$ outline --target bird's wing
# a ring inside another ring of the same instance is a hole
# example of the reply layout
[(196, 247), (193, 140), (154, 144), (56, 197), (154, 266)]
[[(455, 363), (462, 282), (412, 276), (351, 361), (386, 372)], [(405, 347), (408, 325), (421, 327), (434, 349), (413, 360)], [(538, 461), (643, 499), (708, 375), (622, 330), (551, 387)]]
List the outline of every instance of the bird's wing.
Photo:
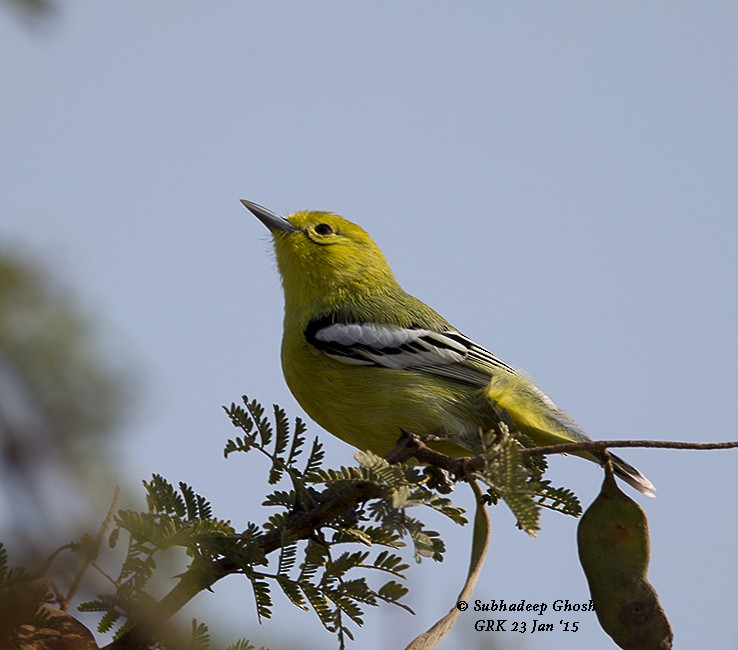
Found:
[(325, 319), (317, 319), (308, 324), (305, 333), (307, 342), (325, 354), (340, 362), (353, 365), (376, 366), (393, 369), (422, 371), (447, 377), (479, 387), (486, 386), (495, 372), (502, 370), (509, 373), (516, 373), (514, 369), (460, 333), (451, 329), (436, 331), (418, 326), (406, 327), (386, 324), (368, 323), (343, 323), (331, 322)]
[[(589, 439), (581, 427), (528, 379), (488, 351), (453, 329), (434, 330), (418, 326), (404, 327), (389, 324), (333, 322), (330, 316), (310, 321), (305, 331), (307, 342), (326, 355), (340, 362), (347, 364), (419, 371), (449, 378), (480, 388), (486, 388), (489, 397), (508, 412), (520, 428), (538, 444), (548, 444)], [(637, 470), (618, 457), (612, 456), (616, 474), (644, 494), (653, 496), (653, 484)], [(599, 462), (601, 454), (584, 452), (579, 455)]]

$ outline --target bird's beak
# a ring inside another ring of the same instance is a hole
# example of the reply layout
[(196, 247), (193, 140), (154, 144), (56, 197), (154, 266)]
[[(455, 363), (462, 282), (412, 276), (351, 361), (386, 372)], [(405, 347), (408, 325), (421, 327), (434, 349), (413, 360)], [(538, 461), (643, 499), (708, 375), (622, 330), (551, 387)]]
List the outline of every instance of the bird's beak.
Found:
[(290, 233), (298, 229), (284, 218), (261, 206), (250, 201), (242, 199), (241, 203), (267, 227), (273, 233), (280, 232)]

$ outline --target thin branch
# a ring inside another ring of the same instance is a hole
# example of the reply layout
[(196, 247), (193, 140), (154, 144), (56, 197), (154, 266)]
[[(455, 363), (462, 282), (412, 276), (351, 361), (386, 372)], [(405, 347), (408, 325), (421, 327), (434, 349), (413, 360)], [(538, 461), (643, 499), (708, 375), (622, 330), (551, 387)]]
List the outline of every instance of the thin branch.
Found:
[(62, 610), (65, 611), (76, 593), (88, 569), (94, 562), (97, 558), (105, 533), (113, 523), (118, 504), (120, 497), (120, 486), (115, 486), (114, 493), (108, 512), (101, 525), (90, 547), (86, 549), (85, 557), (64, 599), (60, 604)]
[[(222, 558), (197, 569), (185, 573), (169, 593), (163, 597), (159, 604), (146, 613), (144, 620), (137, 619), (136, 627), (106, 646), (102, 650), (148, 650), (152, 638), (157, 638), (160, 632), (161, 621), (165, 621), (178, 611), (200, 592), (210, 588), (219, 580), (229, 575), (240, 573), (242, 569), (239, 564), (227, 558)], [(315, 531), (366, 501), (380, 497), (382, 493), (381, 487), (369, 482), (360, 482), (337, 492), (309, 511), (294, 511), (288, 515), (283, 525), (268, 532), (257, 540), (265, 555), (273, 552), (288, 543), (309, 538)]]
[(394, 449), (383, 457), (392, 464), (404, 462), (412, 458), (420, 463), (435, 466), (447, 471), (458, 478), (462, 478), (482, 469), (484, 465), (484, 459), (480, 457), (466, 457), (456, 458), (443, 454), (432, 449), (417, 435), (403, 430)]
[(614, 448), (655, 448), (701, 450), (713, 450), (738, 448), (738, 441), (714, 442), (705, 443), (670, 441), (640, 440), (594, 440), (528, 448), (523, 449), (519, 452), (521, 456), (545, 455), (557, 453), (573, 453), (581, 451), (590, 451)]
[[(650, 440), (589, 440), (583, 441), (519, 449), (520, 456), (548, 455), (558, 453), (571, 453), (581, 451), (593, 451), (611, 448), (661, 448), (683, 450), (717, 450), (738, 448), (738, 441), (712, 442), (693, 442)], [(413, 457), (422, 463), (431, 464), (463, 477), (466, 472), (480, 470), (483, 463), (480, 457), (453, 458), (435, 451), (426, 445), (421, 438), (415, 434), (403, 431), (395, 448), (384, 458), (391, 463), (403, 462)]]

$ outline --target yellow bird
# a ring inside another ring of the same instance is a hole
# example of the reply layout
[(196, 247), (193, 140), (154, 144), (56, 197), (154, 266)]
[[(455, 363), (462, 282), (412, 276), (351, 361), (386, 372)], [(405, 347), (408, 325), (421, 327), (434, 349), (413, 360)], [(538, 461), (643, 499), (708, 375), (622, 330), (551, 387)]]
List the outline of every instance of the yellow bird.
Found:
[[(284, 375), (291, 392), (310, 417), (330, 433), (356, 447), (383, 455), (394, 447), (402, 430), (463, 441), (493, 427), (504, 412), (517, 430), (529, 437), (538, 446), (589, 440), (582, 428), (526, 377), (463, 334), (430, 307), (404, 291), (395, 278), (386, 259), (371, 237), (359, 226), (333, 213), (317, 211), (301, 211), (284, 218), (250, 201), (241, 202), (271, 231), (286, 301), (281, 356)], [(652, 496), (653, 484), (635, 468), (612, 454), (615, 474), (641, 492)], [(434, 445), (435, 449), (454, 456), (469, 456), (469, 452), (452, 444)], [(583, 451), (580, 456), (600, 463), (600, 453)]]

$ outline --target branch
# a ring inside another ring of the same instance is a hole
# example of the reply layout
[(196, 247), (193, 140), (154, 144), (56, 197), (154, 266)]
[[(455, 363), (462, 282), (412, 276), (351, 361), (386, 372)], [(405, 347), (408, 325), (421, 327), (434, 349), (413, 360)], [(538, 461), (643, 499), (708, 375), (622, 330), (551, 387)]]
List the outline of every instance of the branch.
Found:
[[(738, 441), (712, 442), (700, 443), (694, 442), (645, 440), (589, 440), (583, 441), (519, 449), (520, 456), (529, 456), (601, 450), (611, 448), (655, 448), (701, 450), (714, 450), (738, 448)], [(422, 463), (433, 465), (463, 477), (466, 472), (480, 470), (483, 464), (481, 457), (453, 458), (435, 451), (427, 446), (420, 437), (415, 434), (403, 431), (396, 446), (385, 458), (390, 463), (403, 462), (413, 457)]]
[(449, 472), (458, 478), (462, 478), (482, 469), (484, 465), (484, 459), (480, 457), (467, 457), (455, 458), (436, 451), (427, 446), (420, 436), (403, 430), (394, 449), (384, 456), (385, 460), (392, 464), (404, 462), (412, 458), (420, 463), (434, 466)]
[(66, 595), (59, 600), (60, 610), (65, 611), (74, 597), (90, 565), (94, 563), (97, 558), (106, 532), (112, 525), (120, 497), (120, 487), (116, 486), (114, 490), (114, 495), (107, 514), (101, 525), (97, 534), (90, 545), (85, 549), (84, 559)]
[[(161, 637), (162, 624), (183, 607), (200, 592), (210, 588), (219, 580), (229, 575), (241, 573), (242, 569), (239, 564), (227, 558), (221, 558), (184, 574), (172, 590), (153, 608), (136, 618), (136, 626), (113, 642), (105, 646), (103, 650), (150, 650), (152, 639)], [(309, 511), (295, 511), (289, 514), (284, 524), (257, 539), (265, 555), (274, 552), (289, 542), (310, 538), (314, 532), (348, 511), (367, 501), (382, 496), (382, 488), (370, 482), (360, 482), (336, 493)]]
[[(103, 650), (149, 650), (152, 639), (161, 637), (162, 624), (202, 591), (210, 589), (219, 580), (229, 575), (241, 573), (242, 569), (239, 564), (228, 558), (220, 558), (196, 569), (192, 569), (181, 576), (179, 581), (161, 600), (157, 606), (138, 614), (135, 626), (116, 640), (104, 647)], [(295, 511), (289, 514), (283, 525), (263, 535), (256, 540), (265, 555), (276, 551), (287, 543), (310, 538), (320, 528), (363, 503), (382, 495), (382, 488), (370, 482), (360, 482), (331, 495), (309, 511)], [(394, 449), (384, 457), (391, 464), (400, 463), (413, 458), (422, 463), (439, 467), (461, 477), (481, 468), (483, 464), (482, 458), (463, 458), (455, 459), (430, 449), (417, 435), (403, 431)]]
[(738, 448), (738, 441), (715, 442), (703, 443), (672, 441), (638, 440), (590, 440), (592, 441), (575, 442), (562, 444), (528, 448), (523, 449), (519, 452), (521, 456), (547, 455), (549, 454), (599, 450), (611, 448), (657, 448), (703, 450), (712, 450)]
[[(189, 570), (165, 597), (142, 618), (138, 618), (135, 627), (102, 650), (150, 650), (151, 639), (161, 637), (162, 624), (203, 590), (209, 589), (221, 578), (242, 572), (241, 566), (225, 557), (196, 570)], [(289, 514), (284, 524), (257, 539), (265, 555), (274, 552), (289, 542), (311, 538), (316, 530), (363, 503), (381, 496), (383, 490), (372, 482), (357, 483), (334, 494), (308, 511), (296, 511)], [(461, 480), (482, 469), (485, 461), (482, 457), (470, 457), (454, 458), (430, 449), (417, 434), (402, 431), (395, 448), (384, 457), (391, 465), (413, 459), (420, 463), (440, 467)], [(523, 456), (598, 450), (621, 447), (667, 448), (674, 449), (721, 449), (738, 448), (738, 441), (715, 443), (699, 443), (641, 440), (611, 440), (578, 442), (521, 449), (519, 453)]]

